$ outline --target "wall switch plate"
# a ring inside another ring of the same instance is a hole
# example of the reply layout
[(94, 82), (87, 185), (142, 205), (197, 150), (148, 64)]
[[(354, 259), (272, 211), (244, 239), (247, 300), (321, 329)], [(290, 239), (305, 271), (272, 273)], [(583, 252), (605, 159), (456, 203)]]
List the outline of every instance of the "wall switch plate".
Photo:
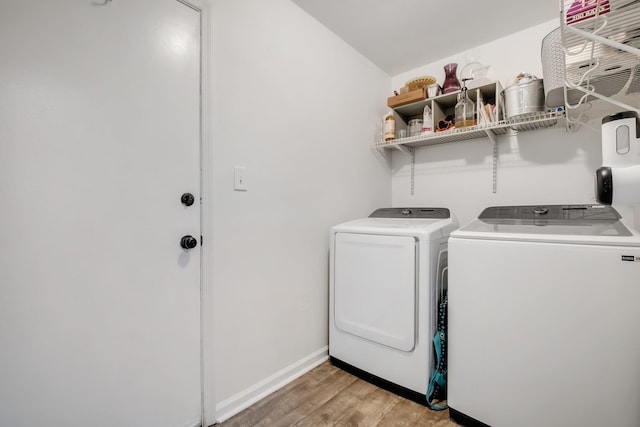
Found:
[(248, 191), (247, 185), (246, 178), (246, 167), (242, 166), (234, 166), (234, 191)]

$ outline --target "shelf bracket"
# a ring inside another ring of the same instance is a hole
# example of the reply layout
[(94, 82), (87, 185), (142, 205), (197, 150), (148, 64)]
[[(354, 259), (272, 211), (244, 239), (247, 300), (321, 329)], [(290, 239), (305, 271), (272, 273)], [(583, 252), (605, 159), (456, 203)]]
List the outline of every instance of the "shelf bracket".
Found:
[(495, 134), (490, 130), (485, 130), (485, 132), (487, 136), (495, 146), (496, 142), (497, 144), (497, 138)]
[(498, 155), (498, 149), (497, 138), (496, 140), (495, 137), (492, 140), (493, 144), (493, 148), (492, 177), (492, 191), (494, 194), (497, 193), (497, 177)]
[(497, 177), (498, 155), (498, 145), (497, 136), (490, 130), (484, 130), (487, 136), (493, 144), (493, 148), (492, 171), (492, 192), (495, 193), (497, 192)]
[(398, 150), (406, 155), (410, 157), (414, 157), (415, 153), (415, 150), (412, 148), (400, 145), (393, 145), (392, 147)]
[(401, 152), (406, 155), (410, 157), (410, 195), (412, 196), (414, 195), (415, 181), (415, 149), (413, 148), (400, 145), (394, 145), (393, 147)]

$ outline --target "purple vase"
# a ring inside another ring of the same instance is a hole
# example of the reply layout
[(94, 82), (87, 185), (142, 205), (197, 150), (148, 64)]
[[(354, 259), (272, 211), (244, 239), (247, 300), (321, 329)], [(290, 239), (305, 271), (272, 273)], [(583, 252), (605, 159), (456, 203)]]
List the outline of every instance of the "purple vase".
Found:
[(445, 75), (445, 79), (443, 85), (443, 94), (455, 92), (461, 89), (460, 82), (456, 76), (457, 67), (458, 63), (451, 63), (444, 66)]

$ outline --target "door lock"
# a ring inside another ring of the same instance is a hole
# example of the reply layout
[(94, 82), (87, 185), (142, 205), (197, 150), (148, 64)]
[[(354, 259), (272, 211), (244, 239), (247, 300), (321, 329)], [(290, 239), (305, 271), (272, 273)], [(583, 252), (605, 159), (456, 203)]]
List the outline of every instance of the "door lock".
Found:
[(190, 235), (186, 235), (182, 237), (180, 241), (180, 245), (183, 249), (187, 249), (187, 250), (195, 248), (197, 245), (197, 239)]
[(195, 197), (190, 193), (183, 193), (181, 197), (181, 203), (186, 206), (190, 206), (194, 204), (195, 200)]

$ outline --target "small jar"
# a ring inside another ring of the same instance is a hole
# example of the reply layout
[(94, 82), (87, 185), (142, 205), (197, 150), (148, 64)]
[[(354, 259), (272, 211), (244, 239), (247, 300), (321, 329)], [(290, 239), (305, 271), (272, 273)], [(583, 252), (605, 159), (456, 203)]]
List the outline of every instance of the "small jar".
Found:
[(416, 118), (409, 120), (408, 124), (409, 130), (409, 136), (413, 136), (420, 135), (422, 131), (423, 119), (421, 118)]
[(441, 89), (440, 85), (436, 84), (432, 84), (432, 85), (427, 86), (427, 96), (428, 98), (432, 98), (440, 95), (441, 93)]

